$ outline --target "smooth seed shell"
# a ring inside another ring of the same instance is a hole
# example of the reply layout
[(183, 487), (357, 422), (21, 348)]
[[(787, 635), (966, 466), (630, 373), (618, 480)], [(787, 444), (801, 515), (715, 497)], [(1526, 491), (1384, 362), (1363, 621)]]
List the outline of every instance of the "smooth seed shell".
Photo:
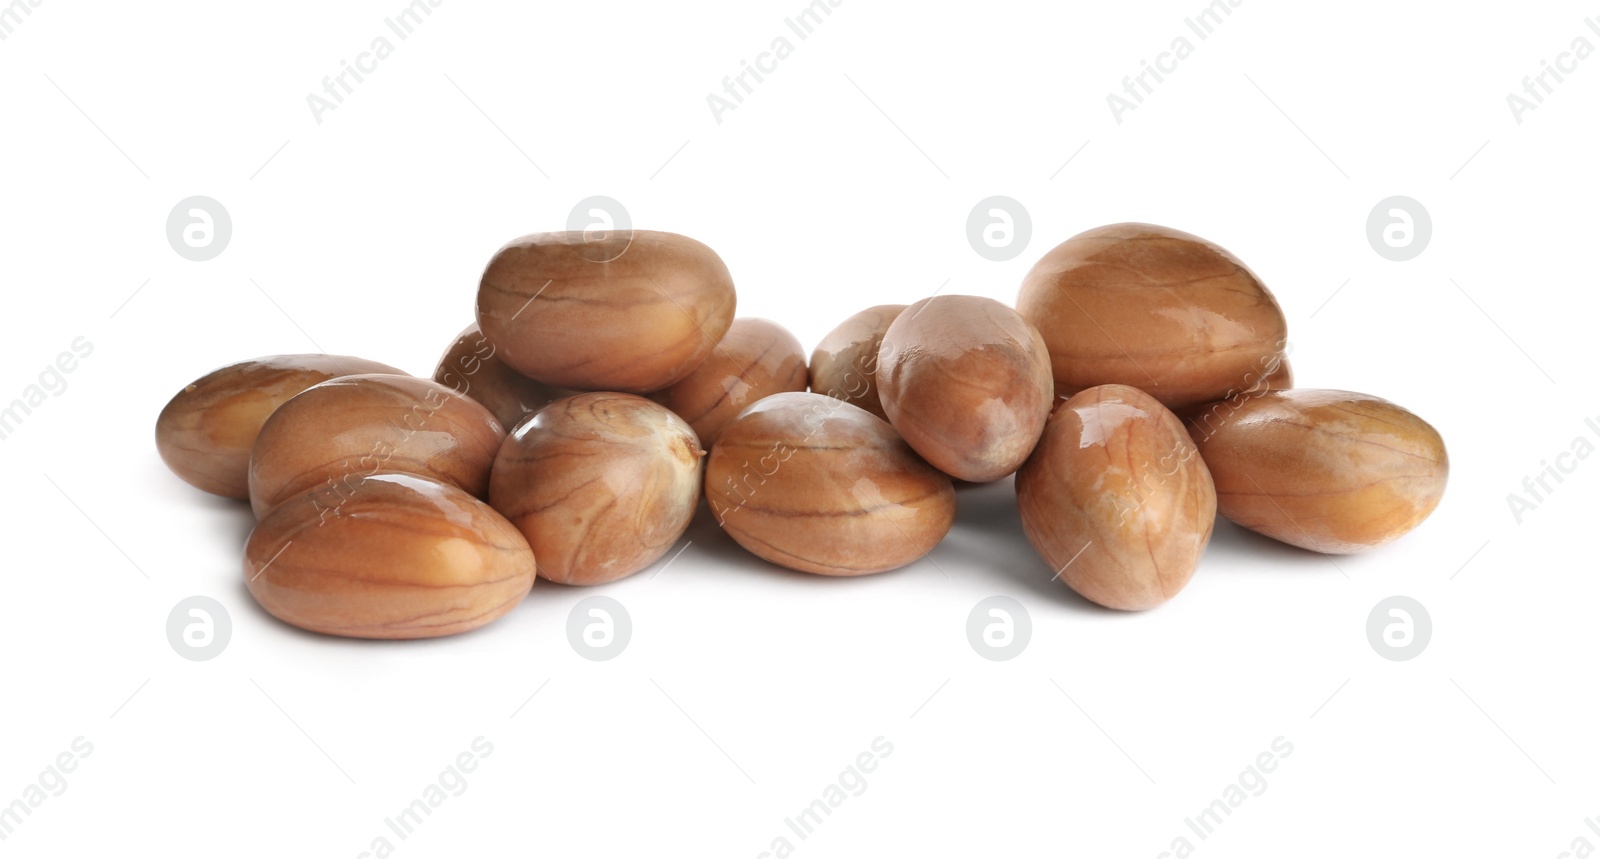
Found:
[(1017, 475), (1016, 486), (1024, 530), (1033, 546), (1056, 575), (1080, 595), (1105, 607), (1127, 610), (1148, 609), (1170, 600), (1190, 581), (1213, 531), (1217, 501), (1211, 476), (1180, 421), (1158, 401), (1136, 388), (1107, 384), (1083, 391), (1061, 403), (1052, 414), (1041, 442)]
[(340, 376), (371, 373), (404, 374), (401, 370), (376, 362), (348, 356), (333, 356), (318, 353), (268, 356), (221, 367), (192, 382), (174, 396), (161, 411), (156, 424), (156, 445), (161, 458), (177, 476), (205, 492), (241, 500), (249, 498), (248, 471), (250, 453), (264, 423), (280, 405), (311, 386)]
[(878, 393), (889, 422), (921, 457), (957, 479), (975, 482), (994, 481), (1015, 471), (1035, 448), (1055, 400), (1049, 354), (1039, 333), (1012, 309), (992, 299), (949, 294), (911, 304), (889, 327), (881, 344), (877, 368)]
[(725, 264), (711, 248), (685, 236), (662, 232), (627, 230), (596, 235), (582, 232), (539, 233), (516, 240), (498, 251), (485, 269), (478, 292), (477, 321), (504, 361), (522, 374), (552, 385), (574, 389), (650, 393), (674, 384), (700, 365), (727, 331), (734, 317), (736, 300), (733, 282)]
[(1432, 426), (1408, 410), (1375, 396), (1336, 390), (1293, 389), (1222, 404), (1189, 421), (1189, 430), (1216, 481), (1219, 511), (1234, 523), (1292, 545), (1327, 554), (1355, 553), (1391, 542), (1418, 526), (1440, 503), (1448, 478), (1448, 455), (1441, 437)]
[(433, 381), (406, 376), (376, 374), (344, 377), (323, 382), (288, 400), (264, 425), (252, 453), (249, 472), (250, 500), (258, 519), (283, 500), (313, 490), (317, 502), (333, 508), (342, 504), (351, 481), (378, 473), (393, 472), (413, 474), (452, 484), (481, 499), (487, 493), (490, 468), (505, 433), (499, 423), (483, 406)]
[(1016, 309), (1041, 332), (1051, 355), (1057, 390), (1063, 397), (1100, 384), (1122, 384), (1143, 389), (1172, 409), (1219, 400), (1247, 386), (1247, 379), (1287, 349), (1287, 326), (1281, 308), (1261, 280), (1240, 260), (1216, 244), (1181, 231), (1147, 224), (1117, 224), (1087, 231), (1064, 242), (1046, 254), (1026, 275)]
[(247, 541), (243, 571), (249, 592), (266, 611), (286, 623), (315, 632), (356, 638), (387, 639), (430, 638), (471, 631), (507, 613), (525, 597), (534, 581), (535, 557), (521, 534), (491, 508), (454, 487), (410, 475), (386, 474), (357, 479), (343, 508), (333, 514), (307, 494), (283, 502), (258, 523)]
[(938, 544), (954, 522), (955, 498), (950, 479), (917, 456), (886, 422), (857, 407), (820, 393), (783, 393), (759, 401), (722, 430), (707, 465), (706, 492), (714, 516), (734, 540), (759, 557), (791, 569), (833, 576), (853, 576), (899, 568), (920, 558)]
[(700, 502), (702, 450), (693, 430), (669, 409), (636, 395), (604, 392), (577, 395), (551, 403), (507, 437), (494, 463), (489, 501), (525, 535), (540, 560), (539, 576), (564, 584), (593, 585), (614, 581), (637, 572), (659, 559), (684, 534)]

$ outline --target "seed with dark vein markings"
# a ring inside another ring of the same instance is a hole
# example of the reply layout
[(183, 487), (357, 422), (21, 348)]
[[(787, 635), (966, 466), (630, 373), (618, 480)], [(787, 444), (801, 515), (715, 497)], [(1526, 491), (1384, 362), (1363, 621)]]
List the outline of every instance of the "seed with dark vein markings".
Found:
[(1235, 403), (1223, 402), (1190, 420), (1189, 429), (1216, 482), (1219, 512), (1241, 526), (1301, 548), (1332, 554), (1354, 553), (1391, 542), (1420, 525), (1439, 504), (1448, 479), (1448, 454), (1439, 433), (1424, 420), (1402, 407), (1373, 396), (1336, 390), (1297, 389), (1272, 392)]
[(264, 423), (277, 408), (293, 396), (318, 383), (343, 375), (371, 373), (402, 374), (401, 370), (376, 362), (353, 357), (318, 354), (271, 355), (218, 368), (193, 382), (176, 394), (161, 412), (156, 425), (156, 445), (163, 460), (178, 477), (207, 492), (241, 500), (249, 498), (248, 469), (250, 452)]
[(562, 584), (595, 585), (617, 580), (646, 568), (665, 554), (686, 530), (700, 501), (702, 450), (693, 429), (667, 408), (636, 395), (603, 392), (582, 394), (554, 401), (508, 435), (495, 461), (490, 483), (490, 502), (525, 535), (539, 559), (539, 576)]
[(309, 388), (280, 407), (264, 425), (252, 451), (249, 476), (250, 500), (258, 518), (282, 501), (309, 490), (322, 506), (336, 509), (356, 491), (354, 484), (359, 478), (385, 472), (414, 474), (450, 483), (481, 499), (487, 493), (489, 470), (505, 433), (500, 423), (479, 403), (430, 380), (384, 373), (340, 377)]
[(1181, 231), (1145, 224), (1118, 224), (1089, 230), (1062, 243), (1041, 258), (1024, 278), (1016, 309), (1041, 332), (1051, 355), (1057, 392), (1065, 397), (1095, 385), (1116, 383), (1141, 388), (1172, 409), (1219, 400), (1245, 387), (1287, 349), (1286, 321), (1278, 303), (1260, 279), (1237, 258), (1216, 244)]
[(355, 638), (388, 639), (430, 638), (471, 631), (507, 613), (525, 597), (534, 581), (535, 557), (521, 534), (489, 506), (453, 486), (410, 475), (382, 474), (360, 479), (349, 501), (334, 516), (305, 493), (282, 503), (256, 525), (246, 545), (243, 572), (250, 593), (265, 610), (282, 621), (310, 631)]
[(792, 569), (831, 576), (851, 576), (884, 571), (907, 565), (933, 550), (954, 522), (955, 496), (949, 477), (923, 461), (885, 421), (849, 403), (818, 393), (780, 393), (751, 406), (721, 431), (707, 465), (706, 492), (713, 513), (732, 538), (756, 556)]
[(660, 390), (684, 378), (710, 355), (734, 319), (736, 299), (733, 282), (725, 264), (711, 248), (690, 238), (672, 233), (637, 230), (596, 234), (571, 231), (533, 234), (511, 242), (494, 255), (482, 275), (477, 298), (477, 321), (503, 361), (521, 373), (548, 384), (578, 390), (615, 390), (642, 394)]
[(1147, 393), (1125, 385), (1104, 385), (1085, 390), (1060, 403), (1050, 416), (1043, 438), (1017, 475), (1016, 488), (1025, 534), (1053, 574), (1085, 598), (1106, 607), (1125, 610), (1149, 609), (1170, 600), (1189, 582), (1212, 535), (1217, 503), (1210, 474), (1179, 419)]

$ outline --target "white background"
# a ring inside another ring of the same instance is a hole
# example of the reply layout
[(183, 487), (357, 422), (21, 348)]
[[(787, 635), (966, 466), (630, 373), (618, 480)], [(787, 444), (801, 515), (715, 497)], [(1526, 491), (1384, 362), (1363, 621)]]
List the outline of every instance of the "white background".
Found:
[[(0, 446), (5, 533), (0, 615), (0, 805), (17, 798), (80, 735), (94, 751), (0, 846), (5, 856), (115, 855), (147, 845), (167, 856), (356, 856), (386, 834), (400, 856), (639, 855), (756, 856), (786, 835), (799, 856), (995, 855), (1156, 856), (1186, 834), (1198, 856), (1560, 855), (1600, 812), (1594, 711), (1594, 530), (1600, 458), (1585, 461), (1518, 524), (1506, 499), (1600, 418), (1594, 377), (1597, 56), (1586, 61), (1518, 124), (1505, 97), (1589, 30), (1594, 4), (1555, 2), (1485, 13), (1442, 3), (1243, 4), (1204, 42), (1182, 24), (1203, 2), (894, 4), (846, 0), (803, 42), (783, 25), (804, 3), (444, 3), (404, 42), (383, 25), (404, 3), (41, 2), (0, 44), (0, 284), (4, 297), (0, 403), (20, 395), (76, 336), (94, 351)], [(741, 313), (781, 320), (808, 346), (857, 308), (945, 291), (1012, 299), (1027, 267), (1057, 241), (1099, 224), (1138, 219), (1196, 232), (1235, 251), (1270, 284), (1288, 316), (1299, 384), (1371, 392), (1412, 408), (1442, 431), (1452, 457), (1451, 485), (1434, 517), (1394, 546), (1333, 562), (1221, 524), (1194, 582), (1168, 606), (1135, 616), (1098, 610), (1070, 594), (1025, 545), (1008, 485), (962, 492), (958, 525), (928, 561), (865, 580), (829, 580), (778, 570), (747, 555), (702, 518), (676, 563), (591, 592), (541, 584), (512, 615), (477, 633), (429, 643), (374, 643), (315, 637), (274, 622), (250, 601), (238, 568), (249, 508), (202, 495), (166, 472), (151, 442), (155, 415), (175, 390), (213, 367), (262, 354), (323, 350), (372, 358), (424, 375), (470, 315), (478, 272), (496, 247), (521, 233), (562, 228), (575, 201), (599, 193), (623, 201), (637, 226), (688, 233), (717, 249), (735, 275)], [(582, 660), (565, 639), (567, 612), (592, 592), (619, 599), (633, 617), (633, 642), (612, 662)], [(1431, 645), (1413, 662), (1388, 662), (1367, 644), (1366, 614), (1393, 593), (1420, 599), (1434, 619)], [(163, 224), (177, 200), (213, 196), (232, 212), (233, 241), (214, 261), (188, 262), (168, 247)], [(1388, 262), (1367, 245), (1364, 223), (1378, 199), (1413, 196), (1432, 212), (1433, 241), (1415, 261)], [(197, 593), (221, 600), (235, 624), (228, 649), (209, 663), (179, 659), (164, 636), (171, 607)], [(987, 262), (965, 240), (968, 210), (995, 193), (1019, 199), (1032, 215), (1033, 242), (1010, 262)], [(1032, 643), (1009, 663), (980, 659), (964, 632), (972, 606), (995, 593), (1015, 596), (1032, 616)], [(403, 842), (383, 826), (480, 735), (494, 750), (454, 795)], [(784, 826), (881, 735), (894, 751), (808, 840)], [(1184, 827), (1280, 736), (1294, 751), (1207, 840)], [(319, 125), (305, 97), (385, 33), (396, 51)], [(1196, 51), (1118, 124), (1105, 97), (1182, 34)], [(782, 35), (795, 53), (718, 124), (705, 98)]]

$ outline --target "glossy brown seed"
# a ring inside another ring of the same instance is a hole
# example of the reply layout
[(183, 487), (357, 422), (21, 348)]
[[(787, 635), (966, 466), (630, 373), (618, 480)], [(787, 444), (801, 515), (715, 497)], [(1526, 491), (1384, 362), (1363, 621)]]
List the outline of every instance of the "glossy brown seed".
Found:
[(905, 310), (906, 306), (896, 304), (870, 307), (851, 316), (826, 335), (812, 353), (810, 364), (810, 387), (813, 392), (835, 397), (867, 410), (878, 417), (887, 419), (879, 398), (876, 376), (879, 349), (884, 335), (891, 323)]
[(1020, 313), (1039, 329), (1050, 351), (1058, 394), (1068, 395), (1095, 385), (1117, 383), (1146, 390), (1171, 409), (1218, 400), (1247, 385), (1246, 378), (1286, 349), (1286, 321), (1275, 299), (1252, 270), (1220, 246), (1184, 232), (1146, 224), (1117, 224), (1087, 231), (1064, 242), (1046, 254), (1026, 276), (1016, 305)]
[(354, 357), (319, 354), (294, 354), (263, 357), (218, 368), (188, 385), (170, 400), (158, 417), (155, 436), (158, 452), (171, 471), (190, 484), (209, 493), (242, 500), (248, 498), (248, 468), (250, 452), (265, 420), (285, 401), (309, 387), (337, 376), (364, 373), (404, 373), (387, 365)]
[(1298, 389), (1267, 394), (1224, 405), (1190, 422), (1189, 429), (1216, 481), (1220, 513), (1241, 526), (1296, 546), (1329, 554), (1354, 553), (1391, 542), (1419, 525), (1438, 506), (1448, 478), (1448, 456), (1442, 439), (1432, 426), (1403, 407), (1369, 395), (1333, 390)]
[(495, 462), (490, 487), (490, 502), (524, 534), (539, 558), (539, 576), (564, 584), (593, 585), (613, 581), (640, 571), (661, 557), (685, 532), (700, 501), (702, 449), (691, 427), (665, 407), (635, 395), (603, 392), (576, 395), (550, 404), (508, 436)]
[(726, 335), (702, 365), (676, 384), (651, 395), (651, 399), (667, 407), (687, 421), (703, 444), (709, 446), (721, 428), (748, 406), (771, 394), (806, 390), (808, 379), (806, 357), (800, 343), (790, 332), (774, 322), (757, 318), (740, 318), (734, 320)]
[(675, 384), (703, 362), (728, 329), (735, 315), (735, 288), (725, 264), (710, 247), (687, 237), (670, 233), (636, 230), (604, 233), (562, 232), (532, 234), (508, 244), (493, 257), (483, 274), (478, 294), (477, 321), (503, 361), (523, 374), (549, 384), (576, 389), (649, 393)]
[(1064, 401), (1052, 414), (1043, 438), (1017, 477), (1016, 486), (1025, 534), (1048, 566), (1077, 593), (1102, 606), (1125, 610), (1149, 609), (1173, 598), (1190, 580), (1213, 532), (1217, 499), (1210, 474), (1181, 423), (1166, 407), (1136, 388), (1108, 384), (1083, 391)]
[(985, 297), (950, 295), (925, 299), (910, 306), (888, 328), (880, 349), (877, 371), (878, 392), (888, 420), (913, 449), (936, 467), (959, 479), (976, 482), (996, 480), (1015, 471), (1035, 447), (1055, 399), (1048, 352), (1039, 333), (1011, 308)]
[(334, 513), (307, 493), (287, 500), (258, 522), (247, 541), (243, 570), (249, 592), (266, 611), (286, 623), (315, 632), (356, 638), (405, 639), (438, 637), (473, 630), (507, 613), (526, 596), (534, 580), (535, 558), (523, 536), (490, 507), (454, 487), (411, 475), (384, 474), (354, 479), (347, 503)]
[(917, 560), (939, 543), (954, 522), (955, 500), (950, 479), (917, 456), (886, 422), (855, 406), (819, 393), (782, 393), (757, 402), (724, 428), (707, 461), (706, 492), (714, 515), (734, 540), (757, 556), (790, 569), (833, 576), (852, 576), (894, 569)]
[(494, 348), (475, 323), (468, 326), (446, 350), (433, 374), (434, 381), (475, 400), (488, 409), (507, 430), (552, 401), (577, 392), (542, 383), (522, 375), (505, 364), (499, 357)]
[(322, 506), (338, 508), (353, 490), (351, 483), (361, 477), (386, 472), (413, 474), (452, 484), (480, 499), (487, 492), (490, 467), (505, 434), (500, 424), (482, 405), (435, 382), (414, 377), (376, 374), (343, 377), (321, 383), (288, 400), (267, 420), (252, 451), (249, 472), (250, 500), (258, 518), (286, 499), (314, 489), (313, 499)]

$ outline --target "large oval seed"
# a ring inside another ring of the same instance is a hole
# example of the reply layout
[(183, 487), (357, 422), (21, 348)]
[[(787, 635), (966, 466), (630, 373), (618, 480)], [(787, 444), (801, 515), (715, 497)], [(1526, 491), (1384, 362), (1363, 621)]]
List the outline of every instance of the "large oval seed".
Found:
[(696, 435), (684, 421), (665, 407), (636, 395), (604, 392), (578, 395), (552, 402), (508, 436), (495, 459), (490, 488), (490, 502), (526, 536), (540, 560), (540, 576), (563, 584), (592, 585), (614, 581), (644, 569), (669, 550), (687, 528), (700, 501), (702, 451)]
[(316, 502), (309, 493), (284, 501), (257, 524), (247, 541), (243, 570), (249, 592), (266, 611), (289, 624), (316, 632), (357, 638), (406, 639), (438, 637), (475, 629), (509, 612), (528, 593), (534, 579), (534, 555), (520, 533), (491, 508), (454, 487), (410, 475), (384, 474), (354, 480), (347, 503), (336, 514)]
[(252, 452), (249, 475), (251, 505), (259, 518), (278, 503), (311, 489), (317, 502), (334, 508), (342, 504), (354, 480), (379, 473), (392, 472), (415, 474), (455, 485), (480, 499), (487, 493), (490, 468), (505, 433), (497, 420), (480, 404), (428, 379), (374, 374), (338, 378), (314, 386), (289, 400), (267, 420)]
[(876, 376), (880, 401), (890, 423), (921, 456), (955, 478), (975, 482), (993, 481), (1014, 472), (1035, 448), (1054, 401), (1049, 355), (1039, 333), (1014, 310), (989, 298), (952, 295), (927, 298), (908, 307), (889, 327), (881, 344)]
[(1040, 331), (1051, 354), (1058, 393), (1066, 395), (1100, 384), (1122, 384), (1143, 389), (1172, 409), (1218, 400), (1245, 388), (1286, 349), (1286, 322), (1278, 303), (1258, 277), (1242, 262), (1217, 244), (1180, 231), (1146, 224), (1117, 224), (1087, 231), (1053, 248), (1028, 272), (1020, 292), (1016, 309)]
[(1234, 523), (1292, 545), (1329, 554), (1354, 553), (1391, 542), (1419, 525), (1439, 505), (1448, 477), (1448, 457), (1442, 438), (1430, 424), (1404, 408), (1377, 397), (1338, 390), (1293, 389), (1217, 404), (1190, 419), (1189, 430), (1216, 481), (1219, 511)]
[(714, 515), (734, 540), (759, 557), (791, 569), (832, 576), (852, 576), (889, 570), (914, 562), (938, 544), (954, 522), (955, 500), (950, 479), (918, 457), (888, 423), (851, 404), (817, 393), (783, 393), (760, 400), (723, 429), (707, 464), (706, 493)]
[(690, 238), (672, 233), (635, 230), (604, 233), (564, 232), (534, 234), (509, 243), (493, 257), (482, 276), (477, 301), (477, 321), (503, 361), (525, 375), (553, 385), (575, 389), (652, 393), (680, 380), (706, 359), (734, 319), (735, 290), (728, 268), (711, 248)]
[(1085, 598), (1109, 608), (1135, 610), (1151, 608), (1172, 598), (1189, 582), (1210, 539), (1217, 507), (1211, 476), (1180, 421), (1160, 403), (1140, 390), (1118, 384), (1087, 389), (1061, 403), (1051, 415), (1043, 439), (1017, 475), (1017, 493), (1025, 533), (1054, 574)]
[(311, 386), (339, 376), (374, 373), (403, 374), (400, 370), (381, 363), (352, 357), (320, 354), (294, 354), (263, 357), (218, 368), (190, 384), (173, 397), (159, 415), (156, 426), (156, 446), (165, 464), (183, 480), (209, 493), (242, 500), (248, 498), (248, 466), (251, 451), (264, 423), (280, 405)]

